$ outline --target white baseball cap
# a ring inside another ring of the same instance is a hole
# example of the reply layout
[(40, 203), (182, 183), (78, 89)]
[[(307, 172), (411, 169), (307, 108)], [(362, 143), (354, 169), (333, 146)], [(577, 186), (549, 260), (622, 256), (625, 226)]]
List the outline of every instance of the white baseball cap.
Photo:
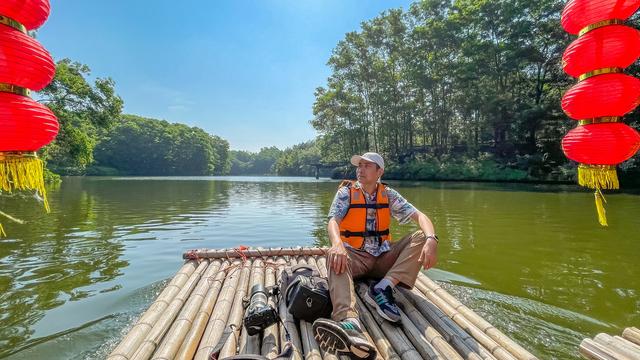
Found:
[(351, 163), (355, 166), (358, 166), (360, 160), (363, 160), (377, 164), (380, 168), (384, 169), (384, 161), (382, 157), (382, 156), (377, 153), (373, 152), (368, 152), (362, 155), (353, 155), (351, 159)]

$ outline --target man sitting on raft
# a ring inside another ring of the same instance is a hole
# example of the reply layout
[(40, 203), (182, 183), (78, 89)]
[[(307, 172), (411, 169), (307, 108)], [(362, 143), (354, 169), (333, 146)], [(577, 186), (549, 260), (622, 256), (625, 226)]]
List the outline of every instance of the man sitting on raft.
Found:
[[(350, 162), (356, 167), (357, 181), (343, 181), (336, 194), (329, 212), (328, 234), (332, 245), (328, 252), (328, 280), (333, 308), (332, 319), (317, 319), (312, 326), (319, 346), (326, 352), (365, 359), (375, 358), (377, 351), (364, 335), (356, 307), (356, 296), (353, 280), (366, 277), (380, 280), (371, 284), (364, 299), (374, 307), (379, 315), (391, 322), (400, 322), (400, 313), (393, 297), (393, 288), (397, 285), (407, 288), (413, 287), (421, 266), (426, 269), (436, 266), (438, 240), (431, 220), (406, 200), (397, 192), (379, 181), (384, 172), (384, 160), (378, 153), (369, 152), (362, 155), (354, 155)], [(406, 236), (391, 244), (389, 227), (391, 215), (402, 224), (412, 220), (422, 229)]]

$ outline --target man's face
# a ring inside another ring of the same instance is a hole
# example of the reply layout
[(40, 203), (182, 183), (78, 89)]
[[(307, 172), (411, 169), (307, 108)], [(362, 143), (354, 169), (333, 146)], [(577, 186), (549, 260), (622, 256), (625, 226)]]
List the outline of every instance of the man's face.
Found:
[(384, 171), (380, 168), (375, 163), (364, 160), (360, 160), (356, 171), (357, 179), (360, 183), (365, 184), (369, 184), (377, 182), (382, 175)]

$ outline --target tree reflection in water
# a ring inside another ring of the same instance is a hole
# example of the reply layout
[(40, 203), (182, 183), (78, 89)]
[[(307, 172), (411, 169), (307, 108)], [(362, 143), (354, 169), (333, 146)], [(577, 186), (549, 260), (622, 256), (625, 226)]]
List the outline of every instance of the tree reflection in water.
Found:
[(2, 310), (0, 314), (0, 358), (26, 346), (34, 333), (34, 326), (48, 311), (70, 302), (118, 290), (123, 286), (117, 280), (130, 263), (124, 255), (130, 234), (140, 234), (169, 224), (182, 222), (186, 213), (192, 226), (209, 217), (212, 212), (223, 211), (228, 205), (228, 183), (207, 181), (147, 181), (100, 179), (66, 178), (59, 187), (48, 189), (52, 212), (47, 215), (33, 202), (13, 196), (0, 196), (0, 208), (9, 210), (19, 218), (28, 221), (25, 225), (6, 224), (9, 237), (0, 241), (0, 303)]

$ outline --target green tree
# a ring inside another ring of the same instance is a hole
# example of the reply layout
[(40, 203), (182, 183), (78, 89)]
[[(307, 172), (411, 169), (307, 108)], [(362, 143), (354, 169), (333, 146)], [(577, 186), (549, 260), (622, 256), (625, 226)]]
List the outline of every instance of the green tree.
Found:
[(57, 63), (55, 79), (44, 89), (38, 93), (38, 99), (49, 107), (57, 117), (60, 124), (60, 129), (57, 138), (48, 146), (43, 149), (42, 154), (53, 171), (62, 174), (83, 174), (87, 166), (93, 162), (93, 151), (98, 137), (113, 125), (118, 119), (122, 111), (123, 101), (115, 92), (113, 79), (107, 78), (97, 78), (92, 85), (86, 78), (91, 74), (88, 66), (64, 58)]
[(98, 166), (93, 168), (94, 174), (116, 173), (128, 175), (203, 175), (226, 174), (229, 166), (228, 142), (219, 137), (210, 135), (200, 128), (192, 127), (182, 124), (172, 124), (165, 121), (150, 119), (132, 115), (124, 115), (121, 123), (114, 127), (100, 142), (96, 148), (95, 155)]
[(527, 171), (531, 179), (555, 179), (567, 162), (560, 149), (560, 139), (573, 126), (560, 109), (560, 95), (575, 81), (562, 73), (561, 54), (571, 40), (558, 24), (563, 3), (558, 0), (544, 0), (539, 2), (496, 0), (424, 0), (413, 3), (407, 11), (389, 10), (362, 24), (360, 30), (348, 33), (336, 46), (328, 62), (331, 72), (326, 86), (316, 89), (311, 125), (319, 132), (318, 147), (323, 158), (331, 156), (338, 161), (346, 162), (351, 154), (371, 150), (383, 153), (391, 163), (418, 162), (436, 157), (435, 164), (445, 160), (465, 164), (469, 161), (480, 163), (495, 162), (497, 166)]
[(298, 144), (284, 150), (274, 165), (275, 173), (282, 176), (315, 176), (315, 167), (311, 165), (321, 163), (321, 157), (320, 150), (317, 145), (316, 141), (309, 141), (299, 144)]

